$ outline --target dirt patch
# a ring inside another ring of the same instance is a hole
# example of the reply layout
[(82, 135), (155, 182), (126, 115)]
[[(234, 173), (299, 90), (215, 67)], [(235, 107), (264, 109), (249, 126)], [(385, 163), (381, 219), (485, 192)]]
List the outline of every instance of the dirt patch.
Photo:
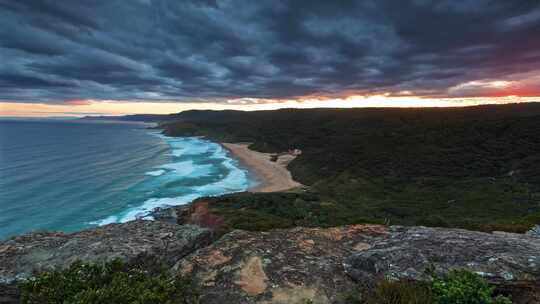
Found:
[(224, 219), (217, 215), (212, 213), (209, 209), (209, 203), (204, 200), (196, 200), (187, 208), (182, 208), (178, 210), (178, 220), (180, 224), (192, 224), (197, 225), (201, 227), (208, 228), (213, 231), (220, 231), (224, 226)]
[(272, 299), (268, 302), (264, 302), (262, 303), (275, 304), (303, 304), (307, 303), (320, 304), (325, 304), (329, 303), (328, 298), (324, 295), (318, 293), (318, 289), (310, 287), (302, 286), (296, 286), (291, 288), (279, 288), (272, 291)]
[(268, 277), (264, 271), (261, 259), (258, 257), (251, 257), (243, 266), (239, 272), (239, 279), (235, 283), (241, 287), (246, 293), (252, 296), (257, 295), (262, 293), (266, 290)]

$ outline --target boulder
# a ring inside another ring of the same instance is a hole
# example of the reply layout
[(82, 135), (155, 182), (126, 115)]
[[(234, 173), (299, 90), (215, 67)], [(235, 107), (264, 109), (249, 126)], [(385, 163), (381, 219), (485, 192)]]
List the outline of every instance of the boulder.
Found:
[(178, 221), (177, 214), (177, 210), (173, 207), (158, 207), (154, 209), (153, 209), (151, 213), (150, 212), (149, 217), (157, 221), (161, 221), (171, 223), (177, 223)]
[(67, 267), (73, 262), (77, 260), (92, 262), (100, 262), (119, 258), (128, 262), (141, 255), (157, 256), (164, 261), (174, 261), (212, 242), (210, 230), (191, 225), (179, 225), (156, 221), (137, 220), (121, 224), (113, 224), (69, 234), (57, 232), (38, 232), (15, 237), (0, 243), (0, 284), (9, 284), (29, 277), (36, 271), (59, 269)]

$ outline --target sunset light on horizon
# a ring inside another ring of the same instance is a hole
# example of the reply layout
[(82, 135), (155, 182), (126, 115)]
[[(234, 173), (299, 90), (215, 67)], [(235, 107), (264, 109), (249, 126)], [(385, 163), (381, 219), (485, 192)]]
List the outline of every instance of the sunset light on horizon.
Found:
[[(319, 1), (284, 3), (272, 1), (245, 3), (240, 7), (232, 1), (188, 1), (179, 3), (162, 0), (140, 0), (130, 2), (100, 1), (95, 5), (85, 5), (78, 1), (50, 2), (34, 5), (32, 1), (1, 1), (0, 10), (3, 26), (0, 32), (0, 116), (24, 117), (110, 115), (150, 113), (163, 114), (195, 109), (271, 110), (280, 108), (351, 107), (444, 107), (531, 102), (540, 101), (540, 40), (537, 35), (540, 24), (540, 7), (536, 1), (511, 2), (456, 1), (405, 1), (397, 5), (391, 1), (347, 1), (341, 4)], [(136, 22), (125, 22), (125, 15)]]
[(220, 103), (202, 102), (195, 103), (185, 102), (160, 102), (138, 101), (134, 102), (124, 101), (108, 101), (86, 100), (69, 101), (59, 104), (11, 102), (0, 102), (0, 116), (7, 117), (70, 117), (93, 116), (111, 116), (137, 114), (167, 114), (176, 113), (188, 110), (240, 110), (244, 111), (267, 110), (272, 110), (284, 108), (365, 108), (388, 107), (400, 107), (404, 108), (415, 107), (457, 107), (496, 104), (526, 103), (531, 102), (540, 102), (540, 97), (524, 97), (516, 96), (494, 97), (436, 98), (425, 98), (414, 96), (392, 96), (378, 95), (366, 96), (354, 95), (344, 98), (326, 98), (322, 99), (310, 98), (298, 100), (272, 100), (245, 98), (241, 99), (231, 99)]

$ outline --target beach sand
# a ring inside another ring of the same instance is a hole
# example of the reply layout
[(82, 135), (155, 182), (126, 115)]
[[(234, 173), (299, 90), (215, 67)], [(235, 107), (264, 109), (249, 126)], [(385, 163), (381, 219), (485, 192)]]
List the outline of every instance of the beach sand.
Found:
[(251, 192), (275, 192), (289, 190), (303, 186), (303, 185), (293, 180), (291, 174), (286, 167), (289, 162), (293, 160), (296, 156), (290, 155), (281, 155), (276, 162), (270, 160), (272, 154), (268, 153), (263, 153), (251, 150), (248, 148), (248, 144), (221, 143), (226, 148), (243, 164), (251, 169), (256, 175), (260, 184), (248, 190)]

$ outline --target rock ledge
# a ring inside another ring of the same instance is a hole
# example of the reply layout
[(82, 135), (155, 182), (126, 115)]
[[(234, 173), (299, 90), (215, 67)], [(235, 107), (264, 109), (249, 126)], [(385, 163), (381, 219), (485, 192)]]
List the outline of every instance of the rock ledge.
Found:
[(191, 225), (179, 225), (155, 221), (148, 221), (139, 220), (121, 224), (113, 224), (70, 234), (55, 232), (33, 233), (15, 237), (0, 243), (0, 284), (9, 284), (15, 281), (27, 278), (35, 271), (65, 268), (76, 260), (89, 261), (105, 261), (119, 258), (128, 261), (142, 254), (159, 256), (165, 260), (176, 260), (211, 242), (211, 232), (207, 229)]

